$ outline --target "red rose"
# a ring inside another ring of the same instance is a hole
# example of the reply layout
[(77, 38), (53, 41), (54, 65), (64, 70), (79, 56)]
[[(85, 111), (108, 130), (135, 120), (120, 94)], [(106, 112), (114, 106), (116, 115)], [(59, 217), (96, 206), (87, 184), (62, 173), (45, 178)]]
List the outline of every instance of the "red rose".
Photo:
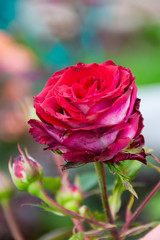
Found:
[[(110, 60), (100, 64), (87, 64), (79, 63), (75, 66), (66, 68), (55, 73), (48, 81), (41, 93), (34, 97), (36, 112), (41, 121), (32, 119), (28, 122), (31, 126), (30, 132), (34, 139), (40, 143), (46, 144), (52, 150), (60, 150), (64, 159), (70, 162), (80, 162), (84, 163), (98, 161), (105, 161), (118, 162), (127, 159), (136, 159), (146, 163), (144, 150), (140, 148), (144, 143), (144, 139), (141, 133), (143, 126), (143, 119), (139, 109), (139, 99), (137, 99), (137, 88), (135, 84), (135, 79), (130, 70), (121, 66), (117, 66)], [(136, 155), (133, 151), (133, 148), (136, 148)]]

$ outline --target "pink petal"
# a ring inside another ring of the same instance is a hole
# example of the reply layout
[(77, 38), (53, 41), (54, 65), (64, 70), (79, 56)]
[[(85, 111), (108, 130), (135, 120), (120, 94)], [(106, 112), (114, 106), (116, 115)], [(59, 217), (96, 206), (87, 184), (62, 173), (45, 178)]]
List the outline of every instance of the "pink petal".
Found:
[[(112, 106), (99, 116), (95, 122), (95, 124), (97, 124), (107, 126), (111, 126), (119, 123), (125, 118), (130, 102), (130, 95), (128, 91), (127, 93), (126, 93), (116, 100), (116, 101)], [(91, 119), (97, 117), (95, 113), (93, 116), (88, 116), (88, 119)]]
[(119, 138), (123, 138), (130, 137), (128, 138), (133, 139), (135, 136), (137, 132), (139, 125), (140, 113), (136, 112), (135, 114), (131, 115), (128, 121), (128, 123), (124, 129), (123, 132), (122, 130), (119, 136)]
[(91, 77), (95, 77), (99, 78), (100, 77), (102, 78), (103, 76), (101, 72), (97, 70), (98, 64), (94, 63), (92, 64), (85, 64), (82, 66), (69, 67), (67, 71), (64, 72), (61, 78), (57, 83), (56, 86), (58, 85), (62, 85), (64, 84), (68, 86), (72, 86), (75, 83), (80, 83), (80, 81), (84, 78)]
[(127, 115), (127, 116), (131, 116), (129, 115), (132, 114), (135, 104), (137, 95), (137, 87), (134, 82), (131, 87), (132, 89), (133, 87), (133, 90), (131, 96), (131, 100), (129, 108)]

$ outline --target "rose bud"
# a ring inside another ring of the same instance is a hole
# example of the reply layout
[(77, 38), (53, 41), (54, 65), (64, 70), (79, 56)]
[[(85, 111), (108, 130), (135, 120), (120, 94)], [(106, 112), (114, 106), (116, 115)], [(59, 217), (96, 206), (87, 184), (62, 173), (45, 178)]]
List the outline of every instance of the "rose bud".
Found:
[(56, 197), (56, 201), (61, 205), (70, 210), (77, 212), (81, 203), (82, 203), (83, 199), (83, 197), (81, 189), (76, 185), (68, 185), (67, 183), (67, 187), (65, 186), (63, 187), (57, 192)]
[[(47, 145), (49, 149), (61, 153), (63, 158), (68, 162), (77, 163), (85, 163), (99, 161), (110, 162), (114, 163), (128, 159), (134, 159), (146, 163), (146, 155), (142, 147), (144, 143), (143, 137), (140, 135), (143, 128), (143, 119), (139, 109), (139, 105), (140, 101), (137, 97), (137, 88), (135, 82), (135, 78), (129, 68), (116, 65), (110, 60), (100, 64), (87, 64), (79, 63), (75, 66), (72, 66), (61, 70), (52, 75), (41, 92), (34, 98), (36, 112), (40, 120), (32, 119), (28, 122), (31, 126), (30, 133), (37, 142)], [(139, 152), (123, 151), (132, 142), (133, 145), (138, 147)]]
[(13, 185), (10, 179), (4, 172), (0, 171), (0, 201), (6, 199), (10, 198), (10, 197), (13, 193), (14, 190)]
[(16, 158), (15, 158), (13, 162), (10, 159), (9, 165), (9, 169), (14, 183), (18, 189), (26, 192), (31, 183), (35, 182), (43, 178), (43, 170), (40, 164), (35, 161), (26, 151), (26, 157), (20, 147), (18, 146), (19, 151), (21, 155), (20, 155)]

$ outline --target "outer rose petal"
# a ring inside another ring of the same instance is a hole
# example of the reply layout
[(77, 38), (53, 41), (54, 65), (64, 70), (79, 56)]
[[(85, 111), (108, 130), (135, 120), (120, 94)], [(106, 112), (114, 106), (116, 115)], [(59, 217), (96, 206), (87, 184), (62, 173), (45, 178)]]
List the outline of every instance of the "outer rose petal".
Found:
[(64, 159), (70, 162), (78, 162), (85, 163), (94, 162), (94, 160), (96, 156), (96, 154), (90, 151), (73, 151), (75, 150), (68, 152), (61, 155), (65, 158)]
[(58, 146), (62, 144), (62, 136), (64, 132), (64, 130), (55, 129), (55, 128), (47, 124), (41, 122), (37, 120), (31, 119), (28, 123), (31, 127), (29, 131), (30, 133), (36, 141), (40, 143), (49, 145), (50, 146), (54, 147), (58, 145)]
[(140, 148), (139, 147), (144, 145), (145, 141), (143, 135), (139, 135), (139, 137), (135, 138), (131, 144), (130, 145), (128, 149), (136, 148)]
[(63, 142), (63, 143), (65, 146), (74, 148), (79, 149), (88, 150), (96, 153), (99, 154), (110, 144), (114, 142), (117, 136), (118, 131), (113, 131), (110, 133), (103, 134), (102, 136), (99, 134), (92, 131), (82, 131), (82, 130), (77, 132), (77, 131), (70, 136), (66, 138)]
[(129, 122), (126, 126), (123, 131), (120, 132), (119, 137), (119, 138), (123, 138), (130, 137), (128, 138), (132, 139), (136, 136), (139, 126), (139, 124), (141, 116), (139, 112), (137, 112), (132, 115), (130, 117), (128, 121)]
[(131, 140), (130, 138), (127, 138), (123, 139), (119, 139), (113, 143), (109, 145), (107, 149), (105, 150), (104, 151), (101, 155), (96, 158), (96, 161), (106, 161), (111, 159), (124, 148), (128, 145)]
[(140, 161), (145, 164), (147, 163), (146, 160), (146, 155), (143, 149), (140, 153), (138, 153), (134, 154), (136, 153), (131, 154), (133, 153), (124, 152), (120, 152), (111, 159), (110, 161), (113, 162), (113, 163), (122, 161), (127, 160), (136, 160)]

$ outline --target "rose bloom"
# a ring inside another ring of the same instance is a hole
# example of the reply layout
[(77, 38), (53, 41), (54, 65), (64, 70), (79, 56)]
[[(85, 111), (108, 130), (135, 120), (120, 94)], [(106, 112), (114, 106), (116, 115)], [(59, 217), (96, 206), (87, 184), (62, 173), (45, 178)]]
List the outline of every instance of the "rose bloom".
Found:
[(79, 63), (75, 66), (68, 67), (55, 73), (48, 81), (43, 90), (38, 95), (34, 97), (36, 113), (41, 121), (32, 119), (28, 122), (31, 126), (30, 133), (37, 142), (48, 145), (49, 149), (60, 152), (65, 160), (70, 162), (85, 163), (98, 161), (111, 162), (113, 163), (128, 159), (136, 159), (146, 163), (145, 159), (146, 155), (142, 147), (144, 143), (144, 139), (141, 133), (143, 126), (143, 119), (139, 109), (139, 105), (140, 101), (137, 97), (137, 88), (135, 84), (135, 78), (129, 69), (116, 65), (110, 60), (100, 64), (96, 63), (90, 64)]

